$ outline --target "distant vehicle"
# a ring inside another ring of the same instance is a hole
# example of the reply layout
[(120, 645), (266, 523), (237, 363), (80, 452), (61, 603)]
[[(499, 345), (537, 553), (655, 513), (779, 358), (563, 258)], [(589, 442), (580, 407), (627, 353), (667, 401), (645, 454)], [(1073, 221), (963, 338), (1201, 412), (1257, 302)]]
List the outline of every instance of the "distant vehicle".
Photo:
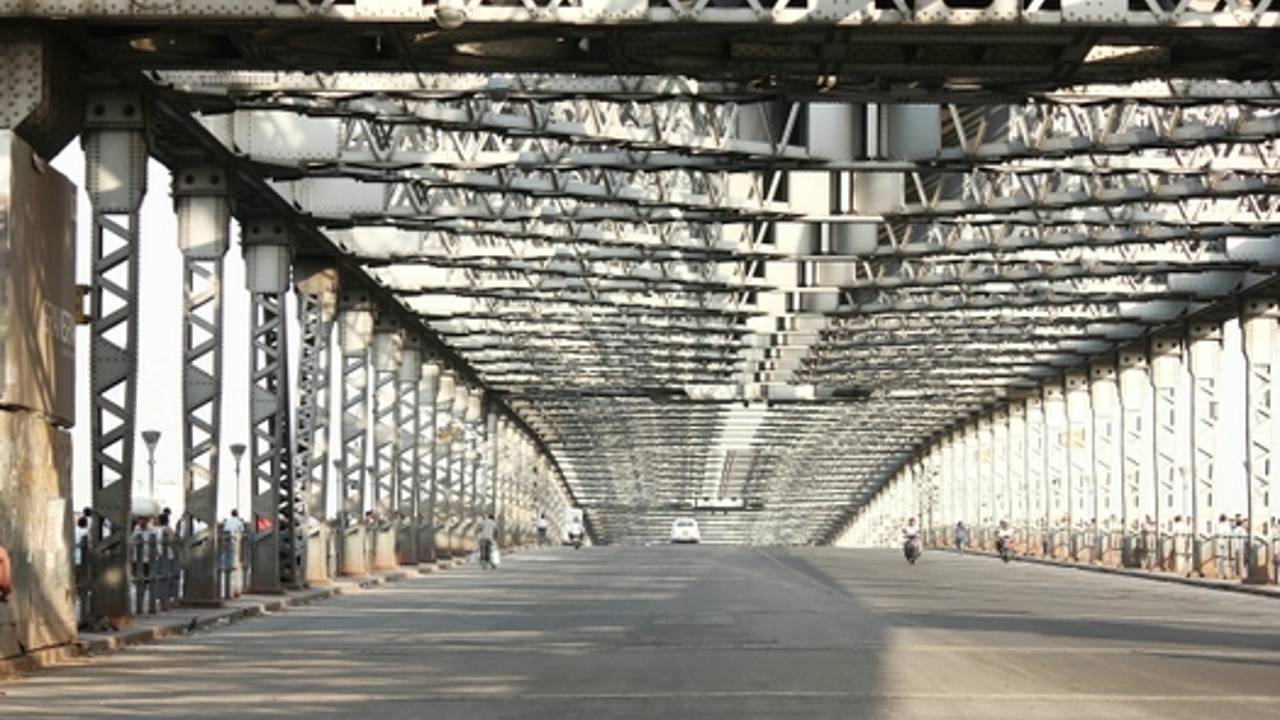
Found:
[(691, 518), (681, 518), (675, 520), (672, 527), (671, 540), (672, 543), (700, 543), (700, 533), (697, 521)]

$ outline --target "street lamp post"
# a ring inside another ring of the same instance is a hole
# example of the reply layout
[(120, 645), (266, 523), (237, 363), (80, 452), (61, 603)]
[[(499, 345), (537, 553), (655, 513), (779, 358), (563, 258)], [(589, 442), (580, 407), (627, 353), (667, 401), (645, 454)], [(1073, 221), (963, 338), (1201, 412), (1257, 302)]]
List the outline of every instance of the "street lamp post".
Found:
[(160, 431), (156, 430), (143, 430), (141, 435), (148, 452), (149, 481), (148, 479), (148, 496), (150, 500), (155, 500), (155, 451), (161, 435)]
[(241, 485), (240, 480), (242, 459), (247, 449), (246, 445), (242, 443), (234, 443), (229, 446), (234, 462), (234, 468), (237, 506), (242, 507), (241, 499)]

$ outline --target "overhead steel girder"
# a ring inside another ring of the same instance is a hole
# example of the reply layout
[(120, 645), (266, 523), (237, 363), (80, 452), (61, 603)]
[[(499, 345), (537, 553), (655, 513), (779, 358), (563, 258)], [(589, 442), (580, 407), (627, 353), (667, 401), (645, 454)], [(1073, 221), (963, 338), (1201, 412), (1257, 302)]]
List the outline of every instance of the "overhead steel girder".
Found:
[[(979, 225), (1030, 225), (1034, 226), (1151, 224), (1190, 227), (1209, 225), (1249, 226), (1259, 224), (1273, 226), (1280, 222), (1280, 195), (1274, 192), (1276, 181), (1268, 178), (1266, 192), (1236, 191), (1230, 187), (1179, 196), (1176, 190), (1167, 198), (1145, 190), (1124, 191), (1111, 197), (1064, 198), (1060, 201), (1045, 201), (1016, 198), (993, 208), (982, 207), (970, 201), (942, 202), (933, 207), (917, 206), (901, 208), (877, 218), (890, 222), (904, 220), (947, 220)], [(810, 218), (812, 220), (831, 220), (839, 218)], [(866, 220), (854, 217), (850, 221), (861, 222)]]
[(462, 252), (468, 242), (478, 247), (513, 248), (536, 255), (548, 248), (574, 249), (570, 256), (577, 255), (579, 246), (595, 248), (602, 252), (620, 252), (633, 249), (680, 252), (692, 259), (734, 259), (740, 256), (769, 257), (779, 254), (747, 244), (745, 233), (733, 232), (736, 228), (704, 224), (683, 225), (669, 222), (656, 223), (609, 221), (574, 223), (548, 222), (541, 220), (444, 220), (424, 225), (414, 222), (384, 224), (381, 220), (369, 219), (356, 222), (356, 227), (330, 229), (326, 231), (336, 244), (371, 263), (388, 262), (430, 254), (437, 250), (447, 253)]
[(995, 216), (1022, 211), (1049, 212), (1077, 208), (1129, 206), (1151, 203), (1164, 203), (1182, 207), (1187, 201), (1226, 200), (1248, 200), (1268, 209), (1268, 216), (1274, 216), (1280, 206), (1280, 176), (1230, 174), (1200, 178), (1165, 176), (1147, 176), (1137, 180), (1127, 175), (1072, 176), (1001, 174), (980, 189), (970, 181), (965, 183), (962, 196), (934, 200), (921, 197), (917, 202), (905, 204), (887, 214), (896, 217), (923, 217), (964, 216), (975, 214)]
[(1195, 243), (1227, 242), (1236, 239), (1280, 234), (1280, 224), (1257, 217), (1258, 222), (1248, 221), (1241, 223), (1219, 222), (1215, 219), (1188, 219), (1182, 224), (1170, 222), (1128, 221), (1120, 217), (1109, 223), (1076, 223), (1069, 221), (1057, 223), (1050, 219), (1044, 223), (968, 224), (951, 220), (901, 226), (894, 224), (883, 225), (885, 240), (869, 257), (924, 257), (936, 255), (961, 255), (1028, 250), (1061, 250), (1172, 244), (1191, 246)]
[(1225, 83), (1220, 88), (1229, 93), (1261, 94), (1238, 103), (1228, 94), (1198, 108), (1172, 102), (1147, 102), (1115, 96), (1100, 97), (1105, 88), (1078, 88), (1079, 100), (1070, 101), (1070, 90), (1056, 94), (1066, 102), (1033, 100), (1007, 106), (983, 107), (947, 105), (945, 119), (957, 142), (924, 159), (945, 163), (991, 163), (1015, 160), (1056, 160), (1086, 156), (1101, 167), (1125, 159), (1099, 156), (1128, 155), (1153, 150), (1197, 150), (1169, 156), (1171, 160), (1202, 161), (1232, 153), (1231, 146), (1268, 142), (1280, 136), (1280, 112), (1274, 105), (1280, 96), (1280, 88), (1269, 82), (1248, 86)]
[(577, 98), (597, 98), (614, 101), (649, 101), (693, 98), (703, 102), (730, 102), (758, 100), (769, 96), (745, 83), (709, 81), (670, 75), (613, 75), (579, 76), (559, 74), (513, 73), (347, 72), (239, 72), (180, 70), (153, 73), (158, 82), (181, 92), (215, 96), (225, 94), (255, 96), (260, 94), (344, 97), (375, 94), (417, 100), (441, 100), (483, 97), (513, 101), (567, 100)]
[(751, 291), (771, 289), (771, 285), (762, 279), (748, 277), (742, 263), (715, 263), (682, 261), (612, 260), (590, 260), (567, 257), (550, 257), (525, 260), (451, 262), (434, 259), (419, 263), (402, 262), (385, 268), (370, 268), (370, 275), (391, 285), (429, 284), (434, 287), (449, 288), (460, 283), (464, 286), (483, 285), (491, 278), (500, 282), (523, 279), (528, 289), (542, 289), (561, 281), (612, 282), (627, 286), (638, 284), (645, 286), (686, 286), (713, 291)]
[[(421, 153), (447, 148), (465, 153), (504, 144), (497, 138), (536, 139), (575, 145), (629, 148), (677, 154), (797, 163), (811, 159), (801, 146), (786, 144), (781, 137), (762, 140), (734, 137), (741, 115), (765, 116), (764, 105), (715, 104), (687, 98), (676, 101), (612, 101), (593, 98), (511, 102), (480, 97), (451, 100), (420, 100), (370, 94), (353, 97), (325, 95), (260, 95), (249, 97), (218, 95), (215, 103), (234, 103), (235, 146), (248, 149), (267, 162), (282, 161), (385, 163), (402, 166), (423, 160)], [(307, 139), (305, 144), (285, 142), (272, 149), (268, 143), (290, 137)], [(476, 135), (460, 141), (468, 132)]]
[(271, 181), (272, 188), (299, 211), (325, 222), (353, 223), (366, 219), (379, 223), (448, 221), (457, 219), (488, 220), (596, 221), (601, 220), (684, 222), (754, 221), (790, 216), (785, 204), (726, 198), (693, 192), (670, 191), (658, 196), (640, 190), (615, 192), (606, 186), (581, 184), (558, 187), (556, 181), (532, 178), (506, 187), (473, 183), (472, 188), (449, 184), (434, 184), (416, 180), (400, 182), (366, 182), (345, 178), (309, 178)]
[(596, 307), (604, 309), (618, 308), (647, 313), (662, 312), (693, 316), (753, 315), (758, 312), (752, 308), (745, 307), (740, 300), (727, 293), (702, 293), (666, 291), (657, 295), (658, 302), (640, 302), (637, 298), (647, 298), (649, 294), (618, 291), (594, 294), (589, 292), (570, 294), (562, 292), (545, 293), (537, 292), (435, 292), (422, 289), (414, 291), (401, 290), (397, 293), (412, 310), (427, 318), (469, 315), (473, 302), (486, 301), (519, 305), (543, 303)]
[[(115, 2), (37, 0), (2, 10), (0, 16), (37, 22), (57, 16), (57, 27), (76, 31), (97, 57), (117, 67), (263, 69), (390, 70), (427, 65), (472, 72), (554, 70), (579, 73), (708, 74), (784, 82), (802, 76), (815, 91), (882, 78), (881, 86), (901, 85), (978, 92), (989, 86), (1050, 90), (1068, 83), (1154, 77), (1223, 77), (1271, 79), (1274, 69), (1270, 32), (1280, 21), (1271, 2), (1225, 9), (1185, 2), (1168, 9), (1152, 1), (1131, 9), (1126, 4), (968, 8), (931, 7), (914, 9), (903, 2), (880, 8), (871, 0), (811, 0), (769, 8), (754, 0), (688, 5), (677, 0), (576, 3), (551, 7), (524, 0), (516, 4), (486, 0), (441, 8), (411, 0), (356, 0), (350, 4), (246, 0), (236, 3), (158, 8)], [(105, 21), (113, 27), (131, 18), (144, 18), (152, 32), (96, 32)], [(838, 28), (843, 42), (833, 47), (829, 34)]]

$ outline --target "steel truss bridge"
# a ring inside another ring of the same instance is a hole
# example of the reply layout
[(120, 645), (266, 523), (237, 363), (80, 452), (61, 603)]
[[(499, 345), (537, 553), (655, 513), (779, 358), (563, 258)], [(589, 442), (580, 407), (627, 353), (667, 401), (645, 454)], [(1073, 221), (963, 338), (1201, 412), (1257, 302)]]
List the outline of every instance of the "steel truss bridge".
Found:
[[(1276, 510), (1272, 401), (1280, 246), (1280, 4), (1269, 0), (272, 0), (227, 1), (0, 0), (6, 124), (48, 156), (78, 134), (86, 147), (95, 236), (92, 315), (94, 501), (118, 531), (95, 536), (96, 553), (123, 563), (137, 397), (138, 213), (148, 155), (172, 169), (187, 287), (184, 343), (188, 508), (214, 523), (222, 363), (221, 263), (239, 220), (252, 293), (254, 514), (275, 519), (261, 533), (254, 577), (285, 584), (302, 582), (297, 529), (325, 509), (330, 461), (336, 459), (344, 518), (372, 505), (412, 520), (401, 553), (437, 551), (439, 530), (464, 532), (482, 504), (525, 526), (537, 513), (582, 507), (596, 542), (663, 540), (672, 518), (704, 499), (740, 498), (741, 509), (703, 516), (707, 539), (735, 542), (880, 542), (909, 513), (938, 526), (1010, 519), (1031, 534), (1113, 517), (1119, 525), (1186, 514), (1202, 527), (1213, 510), (1218, 395), (1225, 383), (1247, 383), (1249, 525), (1260, 540)], [(1222, 376), (1223, 322), (1240, 318), (1249, 368), (1245, 379)], [(297, 293), (302, 336), (285, 340), (284, 295)], [(286, 367), (287, 341), (302, 344), (300, 365)], [(342, 403), (342, 428), (326, 426), (330, 404)], [(342, 386), (328, 387), (329, 363), (341, 364)]]

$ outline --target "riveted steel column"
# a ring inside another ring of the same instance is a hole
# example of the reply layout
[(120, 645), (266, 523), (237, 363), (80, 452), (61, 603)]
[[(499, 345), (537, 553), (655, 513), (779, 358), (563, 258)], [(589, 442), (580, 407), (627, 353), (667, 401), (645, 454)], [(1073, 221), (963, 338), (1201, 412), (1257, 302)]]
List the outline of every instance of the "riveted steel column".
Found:
[(267, 219), (242, 223), (242, 241), (246, 262), (246, 285), (251, 295), (250, 320), (250, 356), (251, 386), (249, 451), (252, 495), (253, 525), (250, 592), (281, 592), (284, 588), (304, 584), (301, 569), (304, 525), (299, 522), (306, 509), (299, 506), (299, 496), (293, 484), (289, 423), (287, 329), (285, 318), (285, 294), (289, 286), (291, 246), (287, 229), (278, 221)]
[(1073, 371), (1066, 374), (1064, 381), (1068, 427), (1068, 478), (1066, 490), (1067, 508), (1067, 530), (1069, 537), (1071, 557), (1083, 562), (1092, 562), (1097, 530), (1093, 468), (1093, 418), (1090, 402), (1088, 372)]
[(330, 367), (332, 330), (337, 314), (338, 275), (336, 269), (327, 262), (299, 261), (294, 264), (294, 278), (300, 333), (296, 389), (297, 393), (293, 461), (294, 484), (304, 498), (308, 541), (303, 576), (309, 582), (324, 582), (330, 578), (326, 554), (330, 538), (330, 529), (319, 521), (313, 529), (311, 520), (322, 521), (328, 516), (329, 453)]
[(488, 458), (486, 472), (488, 484), (488, 512), (496, 519), (499, 507), (500, 477), (500, 462), (501, 436), (499, 430), (499, 418), (491, 403), (486, 403), (486, 454)]
[(1010, 526), (1016, 530), (1025, 527), (1025, 520), (1028, 516), (1027, 465), (1027, 404), (1024, 398), (1011, 400), (1008, 407), (1009, 437), (1008, 461), (1009, 493), (1008, 511), (1004, 518), (1010, 521)]
[(977, 504), (973, 534), (973, 541), (976, 546), (986, 548), (990, 543), (991, 531), (995, 501), (996, 484), (995, 477), (995, 460), (993, 418), (989, 415), (985, 415), (976, 421), (976, 434), (978, 481)]
[(1050, 552), (1053, 557), (1065, 558), (1068, 553), (1069, 527), (1068, 509), (1069, 505), (1068, 488), (1068, 429), (1065, 396), (1062, 384), (1057, 381), (1047, 381), (1043, 385), (1046, 432), (1045, 481), (1046, 506), (1044, 516), (1045, 526), (1050, 538)]
[(1001, 407), (992, 411), (990, 420), (991, 438), (991, 493), (988, 514), (992, 525), (998, 527), (1000, 521), (1008, 519), (1010, 515), (1009, 468), (1009, 413), (1007, 407)]
[(1217, 429), (1218, 415), (1217, 387), (1220, 381), (1223, 336), (1221, 323), (1212, 322), (1193, 322), (1188, 325), (1188, 355), (1191, 377), (1191, 445), (1192, 449), (1191, 476), (1192, 492), (1190, 513), (1191, 517), (1193, 566), (1196, 573), (1203, 576), (1209, 574), (1214, 566), (1215, 504), (1215, 470), (1218, 435)]
[(958, 516), (957, 503), (959, 496), (954, 448), (950, 433), (940, 438), (937, 442), (938, 453), (940, 460), (941, 512), (941, 536), (938, 541), (943, 545), (950, 546), (952, 528)]
[(372, 340), (374, 321), (373, 306), (368, 296), (362, 293), (342, 293), (340, 297), (339, 326), (342, 380), (340, 399), (342, 412), (341, 440), (342, 444), (341, 464), (342, 500), (339, 516), (341, 539), (339, 545), (341, 574), (363, 577), (368, 571), (364, 517), (366, 470), (366, 445), (368, 418), (369, 351)]
[(435, 546), (438, 559), (449, 560), (454, 553), (453, 544), (454, 523), (453, 518), (455, 502), (453, 495), (455, 488), (455, 452), (459, 431), (455, 411), (457, 390), (454, 377), (450, 372), (441, 371), (437, 408), (437, 443), (438, 457), (436, 491), (436, 533)]
[(418, 392), (419, 401), (418, 470), (419, 492), (418, 562), (428, 564), (436, 562), (436, 546), (435, 542), (437, 525), (436, 515), (438, 498), (437, 481), (437, 463), (440, 445), (437, 439), (437, 405), (440, 382), (440, 365), (434, 358), (423, 359)]
[(1157, 567), (1184, 572), (1182, 568), (1174, 567), (1179, 554), (1175, 549), (1171, 533), (1175, 515), (1181, 515), (1182, 500), (1180, 491), (1184, 478), (1189, 481), (1186, 469), (1180, 462), (1178, 385), (1183, 371), (1181, 337), (1162, 336), (1153, 339), (1150, 344), (1151, 379), (1153, 396), (1155, 493), (1154, 518), (1157, 529)]
[(420, 510), (422, 503), (420, 469), (420, 406), (419, 389), (421, 381), (422, 365), (419, 340), (415, 337), (406, 336), (401, 354), (401, 362), (397, 372), (397, 404), (395, 425), (396, 439), (396, 458), (395, 487), (398, 522), (395, 548), (399, 565), (417, 565), (420, 555), (419, 543), (421, 520)]
[(1122, 350), (1119, 354), (1119, 373), (1120, 397), (1123, 415), (1122, 457), (1123, 463), (1123, 476), (1121, 501), (1123, 522), (1126, 535), (1126, 564), (1136, 566), (1148, 563), (1153, 559), (1153, 553), (1147, 550), (1152, 541), (1150, 523), (1144, 516), (1154, 512), (1148, 499), (1151, 494), (1146, 488), (1153, 487), (1152, 474), (1153, 449), (1149, 370), (1146, 353), (1135, 347)]
[(1273, 539), (1266, 529), (1270, 519), (1278, 514), (1271, 479), (1273, 473), (1275, 432), (1273, 393), (1277, 338), (1277, 321), (1280, 317), (1280, 308), (1275, 298), (1249, 298), (1242, 303), (1241, 324), (1246, 365), (1246, 472), (1248, 476), (1247, 519), (1249, 535), (1246, 556), (1247, 567), (1246, 578), (1252, 582), (1274, 582), (1269, 542)]
[(129, 554), (135, 433), (140, 226), (138, 213), (147, 188), (147, 134), (143, 103), (138, 96), (100, 92), (87, 97), (83, 140), (86, 162), (86, 188), (92, 207), (92, 280), (90, 370), (91, 476), (95, 525), (91, 535), (93, 563), (92, 614), (95, 620), (115, 624), (129, 616)]
[(398, 567), (395, 546), (398, 523), (395, 518), (397, 435), (396, 421), (398, 384), (397, 375), (400, 367), (403, 342), (403, 336), (399, 328), (380, 318), (380, 322), (376, 323), (371, 358), (374, 372), (373, 427), (373, 506), (377, 515), (373, 539), (373, 570), (390, 570)]
[(190, 167), (177, 169), (173, 177), (173, 193), (178, 222), (178, 245), (183, 254), (183, 414), (184, 502), (186, 513), (183, 522), (184, 600), (189, 603), (218, 603), (217, 517), (219, 432), (221, 419), (222, 337), (223, 320), (222, 283), (224, 257), (228, 247), (231, 205), (225, 169), (216, 167)]
[(1045, 521), (1047, 502), (1045, 490), (1046, 478), (1047, 435), (1043, 397), (1039, 394), (1026, 398), (1027, 451), (1026, 456), (1026, 515), (1023, 519), (1024, 523), (1027, 551), (1037, 555), (1044, 554), (1046, 539)]
[(1115, 566), (1121, 565), (1124, 529), (1121, 519), (1122, 509), (1120, 499), (1122, 494), (1121, 421), (1117, 368), (1114, 360), (1107, 359), (1093, 362), (1090, 367), (1090, 393), (1094, 424), (1093, 444), (1094, 450), (1094, 517), (1098, 518), (1100, 562)]

